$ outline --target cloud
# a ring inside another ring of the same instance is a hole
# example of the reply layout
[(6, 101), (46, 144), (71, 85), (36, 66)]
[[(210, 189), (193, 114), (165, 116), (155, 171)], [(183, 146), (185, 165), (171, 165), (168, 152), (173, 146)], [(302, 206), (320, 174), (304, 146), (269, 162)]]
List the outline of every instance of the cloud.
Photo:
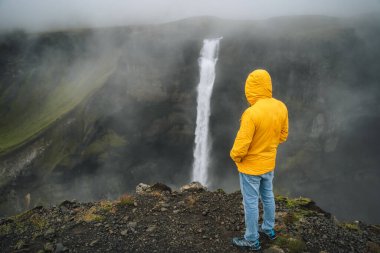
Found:
[(136, 1), (122, 0), (57, 0), (53, 1), (47, 0), (1, 0), (0, 5), (0, 31), (15, 29), (23, 29), (31, 31), (38, 31), (60, 29), (67, 29), (79, 27), (94, 27), (166, 22), (193, 16), (200, 16), (207, 15), (233, 19), (262, 19), (276, 16), (293, 15), (306, 15), (310, 14), (340, 16), (347, 16), (380, 10), (380, 0), (364, 0), (360, 1), (346, 0), (323, 0), (319, 1), (305, 0), (294, 0), (290, 1), (280, 0), (176, 0), (140, 0)]

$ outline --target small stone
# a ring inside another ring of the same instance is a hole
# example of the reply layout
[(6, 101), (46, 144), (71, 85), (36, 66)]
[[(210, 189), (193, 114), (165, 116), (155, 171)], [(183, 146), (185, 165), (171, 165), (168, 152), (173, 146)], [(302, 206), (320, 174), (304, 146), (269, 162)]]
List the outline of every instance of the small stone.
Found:
[(122, 232), (121, 230), (121, 235), (126, 236), (128, 234), (128, 230), (123, 230)]
[(54, 248), (53, 244), (49, 242), (47, 242), (44, 246), (44, 250), (48, 252), (53, 252)]
[(19, 250), (25, 247), (26, 245), (24, 241), (23, 240), (19, 240), (21, 241), (18, 241), (14, 247), (15, 250)]
[(67, 251), (67, 248), (65, 247), (64, 246), (62, 243), (57, 243), (55, 249), (55, 251), (53, 252), (58, 253)]
[(148, 227), (146, 231), (147, 232), (153, 232), (156, 228), (156, 226), (154, 225), (152, 225)]
[(166, 208), (170, 207), (170, 204), (166, 203), (162, 203), (161, 206)]
[(173, 214), (177, 214), (181, 211), (177, 209), (178, 210), (173, 210)]
[(160, 209), (162, 213), (163, 212), (164, 212), (168, 210), (167, 208), (163, 207)]
[(203, 216), (207, 216), (208, 212), (207, 211), (203, 211), (202, 214)]
[(128, 222), (127, 227), (130, 228), (136, 228), (137, 226), (137, 222)]
[(98, 240), (95, 240), (91, 241), (89, 245), (92, 247), (98, 242)]
[(137, 207), (138, 206), (137, 202), (134, 202), (134, 206)]
[(206, 239), (209, 238), (205, 235), (201, 237), (204, 239)]
[(44, 234), (45, 237), (49, 237), (54, 235), (55, 234), (55, 230), (52, 228), (50, 228), (46, 230)]

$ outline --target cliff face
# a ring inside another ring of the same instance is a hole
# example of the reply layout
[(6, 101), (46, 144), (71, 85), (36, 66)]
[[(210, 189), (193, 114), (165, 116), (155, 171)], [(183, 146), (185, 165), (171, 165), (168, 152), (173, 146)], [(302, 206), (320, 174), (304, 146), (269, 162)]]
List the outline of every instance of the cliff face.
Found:
[(29, 35), (20, 32), (1, 36), (0, 44), (0, 215), (8, 215), (25, 209), (24, 199), (29, 193), (31, 206), (47, 203), (57, 203), (66, 199), (94, 200), (105, 198), (115, 198), (123, 192), (132, 190), (137, 183), (161, 181), (171, 185), (180, 185), (190, 180), (196, 112), (196, 86), (199, 78), (197, 61), (204, 37), (222, 37), (213, 95), (211, 101), (210, 135), (212, 139), (210, 170), (213, 187), (232, 191), (238, 188), (236, 172), (228, 154), (238, 127), (240, 114), (246, 107), (243, 89), (246, 76), (253, 68), (267, 68), (273, 76), (274, 96), (284, 101), (289, 108), (291, 133), (287, 145), (279, 150), (276, 177), (277, 191), (284, 194), (313, 196), (322, 207), (332, 211), (339, 217), (378, 221), (379, 203), (374, 201), (379, 184), (378, 131), (380, 124), (379, 58), (380, 29), (375, 17), (364, 19), (339, 19), (323, 17), (290, 17), (259, 21), (230, 21), (207, 18), (194, 18), (164, 25), (61, 32)]
[[(244, 232), (244, 214), (240, 192), (227, 194), (222, 190), (211, 192), (197, 186), (185, 187), (178, 191), (172, 191), (168, 186), (161, 184), (138, 186), (138, 194), (123, 195), (116, 201), (104, 201), (85, 203), (75, 201), (65, 201), (56, 206), (48, 207), (40, 206), (15, 216), (0, 220), (0, 245), (3, 252), (130, 252), (241, 252), (241, 250), (233, 247), (231, 243), (232, 237), (241, 236)], [(380, 227), (359, 222), (349, 223), (340, 223), (331, 215), (323, 211), (310, 199), (302, 198), (292, 199), (276, 196), (276, 228), (279, 237), (274, 241), (270, 241), (261, 234), (261, 240), (264, 252), (380, 252)]]

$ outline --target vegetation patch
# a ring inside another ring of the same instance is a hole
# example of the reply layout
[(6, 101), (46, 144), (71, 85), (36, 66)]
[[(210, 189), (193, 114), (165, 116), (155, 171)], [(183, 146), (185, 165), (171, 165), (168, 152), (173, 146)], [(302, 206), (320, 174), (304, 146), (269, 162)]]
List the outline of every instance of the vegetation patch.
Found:
[(123, 206), (133, 206), (135, 201), (135, 200), (134, 196), (127, 194), (123, 194), (123, 195), (119, 197), (118, 201), (118, 205)]
[(349, 230), (355, 231), (359, 231), (360, 229), (357, 223), (343, 223), (339, 225), (341, 225), (341, 227), (342, 227)]
[(5, 224), (4, 224), (0, 226), (0, 236), (4, 236), (10, 233), (11, 231), (12, 233), (12, 225), (9, 223)]
[(283, 249), (287, 249), (289, 253), (297, 253), (304, 252), (306, 249), (306, 244), (300, 239), (293, 238), (291, 237), (287, 238), (283, 236), (279, 236), (275, 241), (274, 243), (278, 246)]
[(96, 221), (98, 222), (104, 220), (104, 217), (96, 213), (97, 210), (95, 206), (93, 206), (82, 215), (83, 216), (79, 218), (83, 220), (84, 221), (89, 222)]

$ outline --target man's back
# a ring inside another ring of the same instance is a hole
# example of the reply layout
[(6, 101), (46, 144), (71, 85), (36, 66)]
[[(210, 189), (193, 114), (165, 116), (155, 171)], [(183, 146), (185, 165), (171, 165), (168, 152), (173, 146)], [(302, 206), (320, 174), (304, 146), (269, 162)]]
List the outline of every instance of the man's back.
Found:
[(259, 72), (248, 78), (245, 90), (247, 98), (251, 105), (243, 114), (241, 120), (241, 125), (234, 144), (230, 154), (233, 160), (236, 162), (239, 172), (252, 175), (260, 175), (275, 169), (275, 164), (277, 148), (280, 143), (286, 140), (288, 133), (288, 112), (284, 103), (276, 99), (272, 98), (272, 89), (271, 82), (267, 80), (267, 72), (257, 71)]

